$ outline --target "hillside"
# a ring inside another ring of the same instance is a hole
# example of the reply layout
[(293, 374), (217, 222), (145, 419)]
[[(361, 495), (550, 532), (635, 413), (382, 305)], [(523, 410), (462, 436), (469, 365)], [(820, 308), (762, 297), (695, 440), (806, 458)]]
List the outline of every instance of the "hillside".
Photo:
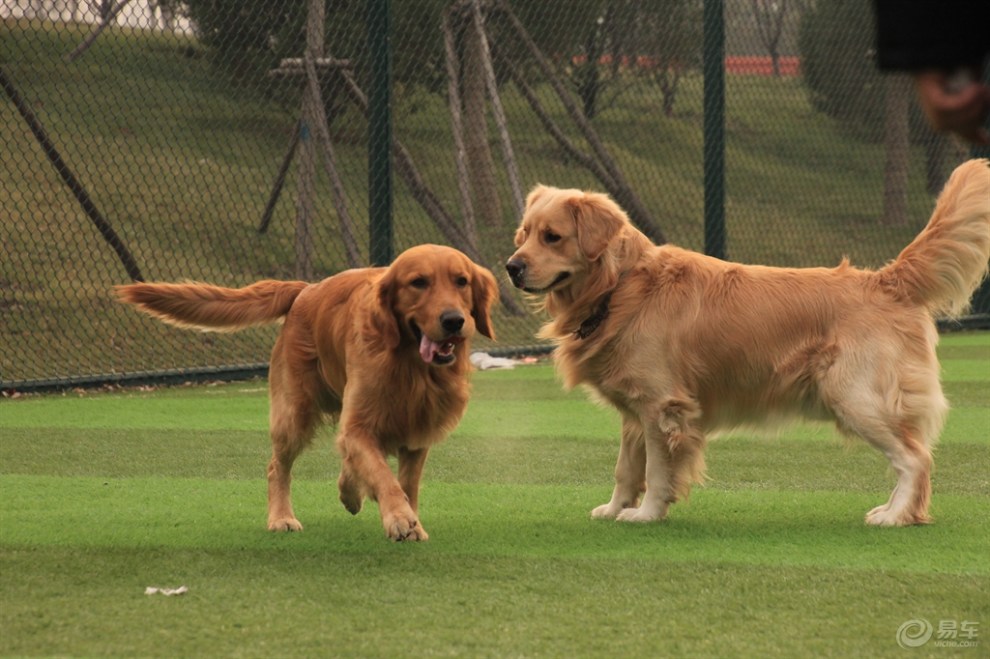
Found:
[[(248, 88), (212, 67), (207, 52), (192, 39), (138, 31), (108, 30), (85, 56), (72, 65), (61, 60), (86, 34), (75, 26), (8, 21), (0, 24), (0, 62), (45, 126), (62, 155), (134, 255), (148, 280), (199, 279), (236, 286), (262, 277), (292, 277), (296, 179), (292, 167), (268, 233), (256, 229), (296, 119), (295, 90), (271, 83)], [(0, 102), (0, 195), (4, 214), (0, 274), (0, 333), (6, 342), (0, 362), (1, 381), (266, 361), (272, 331), (259, 330), (236, 336), (185, 334), (143, 320), (112, 302), (109, 289), (127, 275), (59, 179), (12, 104)], [(810, 109), (800, 78), (730, 77), (728, 81), (727, 209), (729, 257), (735, 260), (785, 265), (832, 265), (846, 254), (857, 264), (878, 265), (893, 257), (925, 221), (932, 202), (924, 192), (920, 156), (912, 172), (912, 227), (879, 227), (883, 155), (879, 146), (850, 141), (835, 124)], [(673, 117), (662, 116), (657, 87), (637, 79), (595, 121), (595, 126), (632, 185), (672, 241), (698, 250), (702, 244), (702, 185), (701, 78), (691, 74), (684, 79)], [(410, 152), (427, 184), (455, 218), (458, 197), (446, 99), (421, 89), (395, 89), (394, 134)], [(501, 91), (524, 188), (540, 183), (601, 189), (601, 184), (557, 147), (514, 88)], [(355, 108), (344, 107), (331, 126), (348, 208), (363, 244), (367, 235), (367, 127)], [(347, 267), (330, 185), (322, 173), (317, 188), (316, 270), (322, 276)], [(494, 133), (490, 137), (502, 199), (500, 225), (479, 228), (479, 243), (491, 268), (500, 275), (517, 219)], [(444, 239), (397, 177), (395, 208), (395, 248)], [(531, 344), (538, 318), (499, 316), (501, 348)], [(545, 85), (536, 87), (552, 116), (565, 127), (564, 112)]]

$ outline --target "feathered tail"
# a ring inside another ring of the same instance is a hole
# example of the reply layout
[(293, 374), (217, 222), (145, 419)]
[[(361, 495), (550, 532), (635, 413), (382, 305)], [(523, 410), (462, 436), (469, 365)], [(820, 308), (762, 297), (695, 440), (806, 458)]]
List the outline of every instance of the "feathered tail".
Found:
[(139, 283), (114, 287), (118, 298), (125, 303), (133, 304), (146, 313), (165, 322), (181, 327), (218, 331), (234, 331), (255, 325), (271, 323), (286, 315), (299, 294), (309, 284), (299, 281), (286, 281), (264, 280), (240, 289), (225, 288), (199, 283)]
[(926, 308), (934, 315), (958, 316), (967, 309), (972, 294), (987, 273), (990, 259), (990, 160), (976, 159), (961, 164), (952, 174), (939, 197), (928, 225), (900, 254), (894, 261), (878, 271), (882, 285), (901, 297)]

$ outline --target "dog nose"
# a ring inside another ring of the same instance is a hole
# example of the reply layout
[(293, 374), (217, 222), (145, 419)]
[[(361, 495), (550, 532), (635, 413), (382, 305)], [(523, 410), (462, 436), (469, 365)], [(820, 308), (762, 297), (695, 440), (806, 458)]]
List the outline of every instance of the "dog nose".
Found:
[(522, 260), (513, 258), (513, 259), (508, 260), (505, 267), (512, 282), (516, 287), (521, 287), (523, 282), (523, 277), (525, 273), (526, 267), (525, 263)]
[(451, 334), (459, 332), (464, 325), (465, 319), (463, 315), (458, 311), (447, 310), (441, 313), (440, 319), (440, 323), (444, 330)]

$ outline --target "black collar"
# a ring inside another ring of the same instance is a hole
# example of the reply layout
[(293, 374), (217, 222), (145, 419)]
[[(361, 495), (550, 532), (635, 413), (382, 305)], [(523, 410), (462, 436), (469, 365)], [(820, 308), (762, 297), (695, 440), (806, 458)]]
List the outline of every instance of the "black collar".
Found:
[(583, 321), (579, 327), (575, 332), (575, 337), (580, 340), (586, 339), (590, 336), (602, 325), (609, 315), (609, 305), (612, 294), (611, 290), (602, 300), (595, 312)]

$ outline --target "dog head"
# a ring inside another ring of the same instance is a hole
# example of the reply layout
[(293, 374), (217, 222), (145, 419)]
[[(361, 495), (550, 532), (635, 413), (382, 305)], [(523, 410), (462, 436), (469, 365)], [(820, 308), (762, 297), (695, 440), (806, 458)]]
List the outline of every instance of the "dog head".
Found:
[(598, 280), (604, 275), (614, 285), (615, 270), (613, 245), (626, 228), (631, 226), (625, 213), (607, 195), (571, 189), (561, 189), (539, 185), (528, 196), (523, 217), (515, 236), (516, 251), (505, 264), (512, 284), (528, 293), (573, 296), (586, 289), (590, 279)]
[(491, 307), (497, 296), (497, 283), (490, 271), (475, 264), (465, 255), (456, 249), (434, 245), (423, 245), (404, 250), (386, 270), (377, 284), (377, 310), (374, 321), (387, 349), (396, 349), (403, 343), (416, 344), (423, 362), (433, 365), (442, 366), (454, 363), (461, 349), (477, 332), (491, 339), (495, 338), (490, 316)]

